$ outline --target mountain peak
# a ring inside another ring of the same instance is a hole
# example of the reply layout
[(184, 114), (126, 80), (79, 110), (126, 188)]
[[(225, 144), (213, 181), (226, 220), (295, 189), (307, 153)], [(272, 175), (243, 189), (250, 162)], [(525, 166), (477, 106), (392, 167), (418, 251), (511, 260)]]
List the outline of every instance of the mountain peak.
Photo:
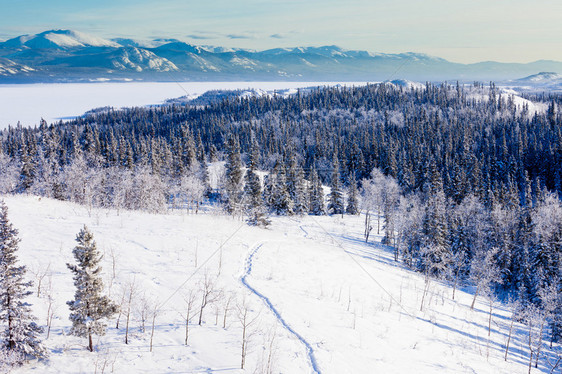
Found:
[(4, 43), (5, 46), (15, 48), (25, 47), (38, 49), (49, 48), (57, 48), (61, 49), (83, 47), (119, 47), (120, 45), (112, 41), (73, 30), (59, 29), (50, 30), (37, 34), (30, 34), (17, 37), (9, 40)]

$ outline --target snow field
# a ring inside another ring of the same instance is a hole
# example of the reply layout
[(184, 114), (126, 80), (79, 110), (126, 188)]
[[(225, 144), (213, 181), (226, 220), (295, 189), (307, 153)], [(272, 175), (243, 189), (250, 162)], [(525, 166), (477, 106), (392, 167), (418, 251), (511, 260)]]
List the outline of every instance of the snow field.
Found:
[[(491, 335), (488, 340), (489, 305), (484, 298), (479, 298), (474, 310), (469, 310), (473, 295), (458, 289), (453, 301), (451, 287), (433, 279), (420, 312), (425, 278), (394, 262), (391, 248), (363, 241), (363, 217), (274, 217), (270, 230), (248, 227), (240, 220), (211, 213), (190, 216), (178, 211), (160, 215), (123, 211), (90, 209), (69, 203), (29, 196), (5, 196), (10, 221), (20, 231), (20, 262), (28, 266), (28, 277), (37, 279), (43, 273), (41, 296), (30, 299), (40, 325), (46, 326), (49, 293), (55, 310), (51, 334), (45, 342), (51, 353), (50, 361), (33, 362), (13, 372), (71, 373), (115, 372), (156, 373), (263, 373), (269, 360), (274, 373), (309, 373), (313, 371), (305, 345), (280, 322), (279, 317), (311, 347), (320, 373), (514, 373), (527, 372), (528, 350), (523, 326), (516, 323), (507, 363), (503, 358), (511, 317), (509, 309), (496, 302), (493, 310)], [(106, 285), (114, 300), (119, 301), (123, 288), (133, 281), (137, 288), (130, 327), (130, 345), (124, 345), (125, 321), (122, 315), (119, 329), (115, 329), (116, 318), (109, 322), (107, 335), (96, 339), (97, 353), (86, 351), (86, 339), (66, 335), (71, 327), (65, 302), (73, 298), (74, 288), (71, 275), (65, 264), (73, 261), (74, 238), (84, 223), (88, 226), (104, 256), (103, 273)], [(190, 291), (197, 292), (206, 276), (216, 280), (216, 287), (223, 295), (205, 309), (202, 326), (198, 326), (199, 292), (191, 318), (188, 345), (184, 346), (186, 301)], [(150, 320), (144, 333), (140, 331), (139, 305), (143, 295), (161, 306), (156, 322), (153, 352), (149, 352)], [(239, 369), (242, 329), (234, 308), (246, 302), (254, 324), (249, 326), (249, 350), (245, 370)], [(243, 285), (242, 278), (273, 305), (280, 316), (275, 315), (264, 301)], [(221, 326), (228, 295), (235, 295), (237, 301), (230, 303), (226, 329)], [(536, 372), (550, 372), (542, 359)], [(380, 241), (381, 235), (374, 235), (373, 241)], [(251, 269), (247, 264), (251, 253)]]

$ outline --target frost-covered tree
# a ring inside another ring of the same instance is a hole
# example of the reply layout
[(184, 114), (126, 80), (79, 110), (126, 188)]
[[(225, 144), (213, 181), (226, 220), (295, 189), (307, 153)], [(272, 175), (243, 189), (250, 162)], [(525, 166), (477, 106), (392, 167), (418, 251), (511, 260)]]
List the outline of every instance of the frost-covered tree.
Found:
[(268, 205), (273, 212), (278, 215), (292, 215), (294, 212), (294, 203), (289, 193), (287, 186), (287, 178), (285, 169), (278, 161), (268, 179), (267, 194), (267, 201)]
[(377, 218), (377, 234), (380, 234), (380, 219), (383, 213), (384, 203), (383, 194), (390, 179), (385, 176), (380, 170), (375, 168), (371, 171), (370, 178), (362, 181), (362, 208), (366, 215), (369, 216), (373, 213)]
[(325, 213), (324, 196), (322, 184), (320, 179), (314, 167), (311, 172), (310, 179), (310, 199), (309, 210), (310, 214), (315, 215), (324, 215)]
[(348, 200), (346, 208), (346, 213), (353, 215), (358, 215), (359, 211), (358, 190), (355, 175), (353, 172), (350, 177), (350, 182), (348, 196)]
[(9, 221), (7, 215), (8, 209), (4, 202), (0, 200), (0, 320), (4, 326), (1, 333), (3, 355), (13, 358), (12, 364), (21, 364), (29, 356), (40, 358), (47, 357), (47, 351), (38, 337), (42, 330), (35, 322), (35, 318), (31, 313), (30, 304), (25, 301), (26, 297), (32, 294), (31, 287), (33, 283), (24, 281), (26, 266), (18, 266), (16, 253), (19, 241), (18, 232)]
[(425, 269), (428, 266), (432, 268), (432, 272), (436, 274), (440, 274), (444, 271), (450, 256), (449, 248), (447, 240), (447, 215), (446, 198), (443, 191), (443, 185), (441, 177), (437, 171), (433, 162), (430, 166), (430, 179), (426, 187), (427, 193), (427, 201), (423, 223), (423, 244), (426, 248), (425, 255), (423, 259)]
[(0, 146), (0, 175), (2, 176), (0, 179), (0, 193), (10, 193), (15, 191), (18, 182), (19, 174), (19, 167), (17, 164), (16, 160), (9, 159), (11, 158), (3, 153)]
[(197, 213), (201, 202), (202, 202), (205, 194), (206, 187), (203, 178), (205, 178), (205, 170), (197, 165), (195, 169), (190, 170), (180, 177), (169, 189), (173, 203), (175, 208), (180, 208), (184, 207), (189, 212), (190, 210)]
[(421, 241), (421, 230), (423, 219), (424, 209), (418, 196), (413, 195), (411, 196), (401, 196), (398, 208), (397, 218), (395, 222), (395, 227), (397, 240), (395, 250), (395, 261), (401, 254), (406, 265), (412, 268), (416, 267), (417, 256), (419, 255), (419, 249)]
[(306, 181), (304, 175), (304, 170), (297, 163), (295, 155), (291, 154), (286, 170), (287, 188), (290, 198), (293, 203), (293, 212), (298, 215), (302, 215), (308, 212), (308, 201)]
[(267, 226), (270, 222), (266, 217), (260, 177), (257, 173), (257, 171), (259, 160), (259, 150), (257, 142), (254, 140), (252, 147), (248, 168), (245, 176), (246, 180), (245, 189), (245, 194), (246, 208), (248, 216), (248, 222), (250, 225), (263, 226)]
[(181, 165), (182, 167), (189, 168), (198, 163), (197, 158), (197, 151), (195, 141), (192, 133), (188, 127), (185, 124), (182, 128), (182, 132), (181, 143), (182, 141), (181, 158), (182, 160)]
[(71, 164), (66, 165), (62, 173), (63, 178), (65, 181), (66, 198), (71, 201), (81, 204), (89, 204), (92, 199), (92, 188), (91, 181), (89, 181), (89, 174), (93, 170), (89, 170), (85, 159), (80, 154), (76, 156)]
[(481, 293), (490, 294), (490, 288), (501, 281), (499, 270), (494, 259), (498, 252), (497, 248), (488, 249), (483, 247), (477, 248), (471, 265), (469, 277), (476, 287), (471, 305), (471, 311), (474, 307), (477, 296)]
[(395, 179), (390, 176), (386, 178), (386, 185), (382, 195), (383, 207), (384, 225), (385, 233), (384, 242), (390, 245), (396, 246), (396, 242), (395, 231), (397, 218), (396, 216), (399, 208), (401, 191), (399, 186)]
[(117, 306), (106, 296), (102, 294), (103, 288), (103, 283), (101, 275), (101, 267), (98, 265), (102, 258), (96, 246), (92, 233), (91, 234), (85, 225), (77, 235), (76, 240), (78, 244), (73, 251), (77, 264), (67, 264), (68, 268), (72, 271), (76, 290), (73, 300), (67, 302), (71, 311), (70, 318), (73, 324), (71, 332), (77, 336), (84, 337), (88, 337), (88, 348), (92, 353), (93, 349), (92, 335), (105, 335), (106, 327), (104, 320), (111, 317), (117, 310)]
[(243, 178), (244, 173), (242, 169), (242, 164), (238, 139), (234, 136), (230, 136), (227, 141), (226, 147), (227, 149), (227, 155), (225, 175), (226, 179), (225, 183), (226, 205), (226, 211), (231, 214), (234, 214), (239, 211), (242, 198)]
[(331, 188), (330, 197), (328, 205), (328, 212), (331, 214), (344, 214), (344, 202), (340, 179), (339, 162), (336, 155), (333, 162), (333, 169), (331, 183)]

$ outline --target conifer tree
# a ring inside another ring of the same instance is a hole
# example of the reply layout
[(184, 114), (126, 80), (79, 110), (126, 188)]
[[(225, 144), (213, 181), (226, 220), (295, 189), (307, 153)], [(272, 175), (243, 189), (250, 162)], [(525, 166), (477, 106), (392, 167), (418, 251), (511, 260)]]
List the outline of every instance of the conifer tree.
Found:
[(315, 215), (325, 215), (324, 200), (324, 195), (322, 185), (318, 175), (314, 167), (311, 172), (310, 179), (310, 214)]
[(299, 215), (303, 215), (309, 212), (309, 208), (307, 192), (307, 183), (304, 176), (304, 170), (298, 166), (296, 173), (295, 189), (294, 206), (294, 213)]
[(183, 167), (188, 169), (198, 161), (197, 156), (197, 150), (194, 139), (192, 133), (187, 125), (182, 126), (182, 161)]
[(226, 211), (231, 214), (234, 214), (239, 208), (242, 196), (243, 175), (242, 164), (238, 139), (234, 136), (230, 136), (227, 141), (227, 158), (225, 168), (226, 166), (226, 183), (225, 187), (226, 197)]
[(290, 198), (293, 204), (293, 213), (300, 215), (307, 213), (308, 211), (306, 182), (304, 178), (304, 170), (298, 166), (295, 155), (292, 152), (289, 159), (289, 163), (286, 169), (287, 190)]
[(434, 161), (430, 163), (430, 178), (429, 183), (426, 187), (428, 195), (426, 209), (423, 224), (424, 243), (426, 247), (425, 266), (431, 266), (433, 272), (439, 273), (445, 270), (446, 264), (448, 260), (447, 233), (446, 200), (443, 189), (443, 183), (441, 177), (436, 169)]
[(357, 215), (359, 212), (358, 191), (357, 187), (357, 183), (355, 177), (355, 173), (350, 174), (350, 181), (349, 192), (348, 203), (346, 209), (346, 213), (347, 213), (351, 215)]
[(340, 175), (339, 168), (339, 163), (336, 156), (334, 156), (333, 166), (333, 170), (331, 182), (331, 187), (330, 198), (328, 206), (328, 212), (331, 214), (344, 214), (344, 204), (343, 195), (341, 189)]
[(249, 225), (266, 226), (271, 222), (266, 218), (265, 213), (264, 201), (262, 194), (261, 182), (257, 171), (259, 160), (259, 150), (257, 142), (254, 140), (252, 147), (246, 178), (245, 190), (247, 211), (249, 216), (248, 221)]
[(101, 270), (99, 263), (102, 259), (92, 235), (86, 226), (77, 235), (76, 240), (78, 244), (72, 251), (78, 264), (67, 264), (68, 268), (73, 272), (76, 289), (74, 300), (67, 302), (71, 311), (70, 318), (73, 324), (71, 332), (77, 336), (84, 337), (88, 337), (88, 349), (93, 353), (93, 335), (105, 335), (106, 327), (104, 320), (110, 317), (117, 312), (117, 307), (107, 296), (102, 295), (103, 287), (103, 282), (100, 274)]
[(14, 359), (13, 363), (20, 364), (29, 356), (40, 358), (46, 357), (47, 353), (38, 336), (43, 331), (35, 322), (35, 318), (31, 313), (30, 304), (23, 300), (32, 293), (30, 289), (32, 282), (24, 282), (26, 266), (18, 266), (16, 253), (19, 241), (18, 232), (9, 221), (7, 215), (8, 207), (0, 200), (0, 319), (4, 327), (0, 335), (3, 342), (1, 349), (7, 351), (8, 355)]
[(269, 203), (272, 210), (278, 215), (292, 215), (294, 212), (293, 208), (294, 204), (289, 193), (287, 183), (287, 178), (284, 167), (278, 162), (275, 166), (271, 176), (269, 180), (271, 184), (270, 187)]

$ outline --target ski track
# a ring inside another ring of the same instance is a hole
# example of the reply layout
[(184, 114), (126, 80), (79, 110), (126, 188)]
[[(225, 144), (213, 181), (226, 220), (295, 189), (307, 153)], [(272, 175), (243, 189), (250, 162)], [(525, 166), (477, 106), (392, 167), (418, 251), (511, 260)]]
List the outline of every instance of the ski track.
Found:
[(302, 225), (299, 225), (299, 227), (304, 233), (305, 235), (306, 236), (304, 237), (308, 239), (309, 233), (304, 229)]
[(246, 266), (244, 275), (241, 277), (241, 281), (244, 286), (263, 301), (272, 312), (281, 325), (294, 336), (306, 347), (307, 353), (313, 372), (317, 374), (321, 374), (318, 364), (314, 355), (314, 351), (310, 343), (307, 341), (286, 322), (272, 303), (267, 297), (249, 285), (246, 279), (250, 274), (252, 269), (252, 263), (253, 257), (263, 245), (263, 244), (256, 245), (249, 255), (246, 261)]

